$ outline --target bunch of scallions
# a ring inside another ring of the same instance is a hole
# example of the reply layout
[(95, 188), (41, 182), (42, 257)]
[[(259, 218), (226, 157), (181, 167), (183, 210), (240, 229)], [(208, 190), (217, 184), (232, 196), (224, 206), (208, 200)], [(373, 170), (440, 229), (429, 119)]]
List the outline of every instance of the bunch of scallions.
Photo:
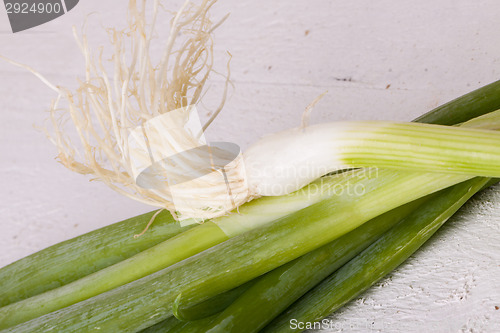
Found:
[[(202, 0), (199, 5), (187, 1), (175, 15), (159, 63), (151, 63), (150, 48), (162, 8), (158, 0), (149, 5), (130, 0), (128, 10), (128, 30), (108, 30), (114, 47), (111, 76), (100, 51), (92, 52), (84, 32), (77, 39), (86, 61), (85, 77), (76, 91), (53, 85), (38, 73), (26, 66), (58, 94), (51, 108), (53, 130), (48, 134), (59, 150), (59, 161), (74, 171), (92, 175), (119, 192), (160, 209), (91, 232), (52, 246), (0, 269), (0, 332), (285, 332), (303, 330), (291, 326), (289, 322), (315, 322), (334, 312), (401, 264), (428, 239), (475, 193), (493, 184), (500, 175), (500, 132), (500, 80), (451, 101), (409, 123), (383, 122), (345, 122), (307, 126), (307, 118), (301, 127), (267, 136), (254, 144), (227, 171), (234, 196), (231, 213), (226, 211), (227, 182), (216, 181), (221, 177), (192, 183), (193, 188), (177, 193), (185, 199), (175, 204), (167, 186), (140, 187), (134, 174), (134, 160), (129, 151), (127, 136), (130, 131), (157, 117), (199, 102), (212, 67), (212, 33), (221, 22), (213, 24), (207, 15), (214, 0)], [(199, 139), (198, 133), (158, 131), (162, 138), (149, 138), (151, 143), (165, 138), (180, 154), (187, 145)], [(80, 146), (76, 147), (64, 128), (64, 114), (73, 123)], [(224, 94), (220, 107), (203, 128), (207, 127), (223, 106)], [(308, 170), (304, 172), (289, 173), (282, 170)]]

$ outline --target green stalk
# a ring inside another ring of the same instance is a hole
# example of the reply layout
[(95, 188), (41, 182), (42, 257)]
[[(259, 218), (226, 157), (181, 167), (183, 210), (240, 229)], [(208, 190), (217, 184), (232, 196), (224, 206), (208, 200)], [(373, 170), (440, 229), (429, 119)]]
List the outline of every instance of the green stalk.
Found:
[(415, 119), (415, 122), (436, 124), (443, 125), (455, 125), (469, 120), (490, 112), (500, 109), (500, 80), (499, 80), (468, 93), (438, 107)]
[(194, 321), (185, 322), (181, 321), (174, 317), (170, 317), (163, 321), (148, 328), (144, 330), (140, 331), (140, 333), (194, 333), (198, 332), (192, 328), (195, 327), (204, 327), (210, 323), (214, 316), (205, 318)]
[(186, 323), (181, 321), (176, 318), (177, 317), (172, 316), (159, 323), (140, 331), (140, 333), (167, 333), (165, 332), (171, 333), (175, 332), (179, 328), (185, 324)]
[(169, 212), (163, 211), (156, 216), (154, 224), (150, 228), (143, 236), (134, 239), (133, 235), (140, 233), (156, 212), (149, 212), (93, 231), (66, 241), (54, 245), (19, 260), (0, 269), (0, 306), (4, 306), (64, 285), (128, 258), (182, 232), (192, 228), (192, 226), (182, 226), (174, 220)]
[[(318, 124), (305, 128), (296, 128), (266, 136), (255, 143), (245, 152), (245, 167), (247, 171), (249, 186), (261, 195), (273, 195), (284, 194), (287, 190), (302, 187), (326, 173), (352, 168), (373, 167), (388, 169), (467, 174), (471, 176), (500, 177), (500, 132), (489, 130), (417, 123), (399, 123), (374, 121)], [(496, 113), (495, 123), (499, 123), (500, 113)]]
[(213, 317), (209, 317), (190, 322), (182, 322), (178, 325), (172, 330), (163, 331), (163, 333), (167, 332), (170, 333), (195, 333), (198, 331), (193, 330), (193, 324), (194, 324), (199, 327), (203, 327), (209, 324)]
[[(143, 277), (174, 264), (233, 237), (283, 216), (335, 195), (337, 186), (345, 186), (354, 178), (358, 178), (354, 172), (345, 172), (340, 174), (322, 178), (312, 183), (305, 188), (286, 196), (261, 198), (253, 201), (240, 207), (239, 212), (210, 221), (179, 234), (163, 242), (149, 248), (125, 260), (116, 263), (65, 285), (0, 308), (0, 329), (35, 318), (82, 301)], [(4, 319), (2, 314), (9, 314)]]
[(204, 323), (201, 327), (199, 322), (192, 322), (189, 327), (194, 332), (257, 332), (305, 293), (372, 243), (403, 218), (428, 200), (427, 196), (394, 209), (375, 218), (336, 240), (284, 265), (277, 268), (259, 278), (253, 285), (232, 303), (208, 325)]
[[(428, 174), (379, 170), (378, 174), (369, 174), (359, 169), (357, 179), (353, 180), (352, 186), (361, 186), (366, 193), (348, 200), (327, 199), (284, 217), (272, 223), (240, 235), (163, 270), (81, 302), (8, 329), (4, 332), (45, 332), (56, 327), (59, 331), (76, 332), (94, 331), (97, 327), (102, 331), (136, 332), (159, 322), (172, 315), (172, 305), (181, 292), (186, 306), (194, 305), (218, 294), (238, 286), (336, 239), (378, 215), (424, 196), (468, 179), (466, 176), (447, 174)], [(4, 329), (22, 322), (18, 314), (35, 311), (47, 301), (42, 298), (19, 307), (14, 305), (0, 309), (0, 323)]]
[(297, 331), (296, 326), (301, 327), (298, 323), (315, 322), (320, 320), (335, 311), (350, 300), (356, 297), (403, 262), (412, 254), (427, 240), (473, 195), (488, 183), (489, 179), (483, 178), (475, 178), (446, 190), (445, 190), (406, 218), (360, 254), (308, 293), (266, 327), (264, 332), (279, 333)]
[(194, 321), (212, 316), (224, 310), (258, 281), (261, 279), (259, 277), (235, 288), (222, 293), (196, 305), (186, 308), (181, 308), (180, 303), (181, 295), (178, 296), (173, 306), (173, 315), (178, 319), (182, 321)]
[(469, 128), (479, 128), (493, 130), (500, 130), (500, 128), (499, 124), (495, 122), (496, 115), (495, 111), (487, 114), (474, 118), (463, 123), (462, 125), (465, 126)]
[[(205, 327), (214, 319), (215, 315), (226, 308), (243, 293), (247, 291), (256, 281), (252, 280), (238, 287), (218, 295), (203, 302), (186, 309), (177, 309), (177, 313), (176, 316), (172, 316), (161, 322), (145, 329), (140, 332), (143, 333), (159, 333), (170, 332), (168, 333), (181, 332), (186, 333), (192, 331), (191, 327), (194, 325), (197, 327)], [(259, 277), (255, 280), (258, 281)]]
[(369, 167), (373, 166), (388, 169), (425, 170), (431, 172), (453, 172), (467, 174), (473, 176), (500, 177), (500, 133), (495, 131), (413, 123), (385, 123), (379, 128), (378, 122), (355, 122), (352, 128), (346, 128), (341, 138), (343, 150), (337, 153), (340, 163), (349, 167)]

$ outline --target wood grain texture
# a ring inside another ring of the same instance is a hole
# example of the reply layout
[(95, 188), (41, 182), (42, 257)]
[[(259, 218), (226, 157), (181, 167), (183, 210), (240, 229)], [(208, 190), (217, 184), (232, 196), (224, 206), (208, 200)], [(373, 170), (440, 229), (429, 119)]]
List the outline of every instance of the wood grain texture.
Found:
[[(209, 141), (228, 140), (246, 147), (262, 135), (298, 125), (303, 109), (318, 95), (325, 91), (329, 92), (313, 111), (311, 123), (350, 119), (409, 120), (440, 104), (500, 78), (499, 3), (493, 0), (477, 1), (457, 0), (423, 1), (357, 0), (350, 1), (242, 0), (237, 2), (220, 0), (214, 8), (214, 19), (221, 18), (229, 11), (232, 16), (219, 28), (216, 38), (217, 67), (223, 73), (227, 59), (226, 50), (232, 52), (231, 73), (234, 88), (224, 110), (206, 134)], [(392, 274), (334, 315), (335, 325), (328, 332), (500, 332), (500, 284), (500, 187), (496, 186), (474, 199), (423, 248)], [(121, 196), (99, 183), (66, 170), (54, 160), (55, 149), (33, 125), (43, 125), (47, 108), (54, 94), (31, 75), (0, 61), (0, 169), (2, 176), (0, 195), (0, 267), (56, 242), (151, 209)], [(82, 75), (82, 58), (73, 40), (71, 25), (81, 26), (88, 13), (100, 12), (89, 17), (88, 30), (93, 45), (106, 44), (107, 38), (99, 25), (124, 26), (124, 1), (84, 0), (67, 15), (41, 26), (18, 34), (11, 34), (4, 8), (0, 8), (0, 54), (30, 65), (58, 84), (75, 86), (75, 77)], [(224, 79), (215, 75), (205, 101), (208, 109), (203, 116), (217, 103)], [(169, 9), (177, 9), (181, 1), (165, 1)]]

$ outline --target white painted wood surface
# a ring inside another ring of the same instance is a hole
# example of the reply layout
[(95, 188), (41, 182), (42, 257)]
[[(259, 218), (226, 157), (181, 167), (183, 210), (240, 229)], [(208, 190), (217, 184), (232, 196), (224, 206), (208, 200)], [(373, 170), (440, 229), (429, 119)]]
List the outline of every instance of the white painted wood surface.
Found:
[[(231, 11), (230, 19), (217, 32), (216, 47), (222, 71), (226, 49), (232, 53), (232, 78), (235, 88), (221, 116), (214, 122), (207, 135), (209, 140), (225, 139), (245, 147), (262, 135), (297, 125), (304, 107), (319, 94), (328, 89), (328, 94), (313, 111), (312, 123), (345, 119), (382, 119), (409, 120), (439, 104), (500, 78), (500, 2), (493, 0), (482, 1), (448, 0), (395, 1), (259, 0), (221, 1), (214, 8), (215, 19)], [(500, 187), (496, 186), (474, 199), (423, 248), (403, 265), (367, 292), (334, 315), (336, 325), (326, 332), (500, 332), (500, 326), (500, 282)], [(54, 94), (31, 75), (0, 61), (0, 169), (2, 176), (0, 191), (0, 267), (49, 245), (150, 209), (117, 194), (101, 184), (66, 170), (54, 160), (56, 150), (33, 125), (43, 125), (47, 107)], [(16, 34), (11, 34), (4, 8), (0, 8), (0, 53), (36, 68), (55, 83), (74, 86), (75, 76), (82, 74), (82, 58), (72, 38), (71, 25), (81, 26), (86, 14), (93, 11), (101, 13), (90, 18), (89, 28), (94, 45), (106, 42), (98, 22), (111, 26), (124, 24), (124, 1), (83, 0), (73, 11), (54, 21), (28, 31)], [(215, 77), (206, 103), (216, 102), (223, 80)], [(180, 1), (167, 1), (167, 8), (177, 9)]]

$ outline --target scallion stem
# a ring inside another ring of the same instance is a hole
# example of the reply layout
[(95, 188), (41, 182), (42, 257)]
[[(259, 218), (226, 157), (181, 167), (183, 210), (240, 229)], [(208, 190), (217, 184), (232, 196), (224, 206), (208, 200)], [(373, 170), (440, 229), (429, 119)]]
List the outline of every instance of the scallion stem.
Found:
[(352, 179), (358, 178), (354, 172), (347, 172), (323, 178), (288, 196), (261, 198), (253, 201), (241, 207), (238, 213), (233, 214), (206, 222), (147, 249), (125, 260), (116, 263), (65, 285), (0, 308), (0, 328), (8, 327), (43, 315), (85, 300), (174, 264), (233, 237), (270, 222), (276, 219), (336, 195), (338, 185), (341, 189), (347, 186)]
[(489, 179), (485, 178), (475, 178), (445, 190), (415, 211), (360, 254), (308, 293), (266, 327), (264, 332), (276, 333), (301, 331), (304, 329), (294, 329), (293, 323), (315, 322), (322, 319), (358, 295), (398, 266), (412, 254), (446, 222), (468, 199), (488, 183)]
[(157, 215), (154, 223), (147, 233), (140, 237), (134, 239), (133, 235), (141, 232), (155, 213), (150, 212), (98, 229), (66, 241), (56, 244), (17, 261), (0, 269), (0, 306), (4, 306), (62, 286), (128, 258), (193, 227), (193, 226), (180, 226), (179, 222), (175, 221), (169, 212), (165, 211)]
[[(56, 326), (61, 330), (84, 332), (94, 330), (96, 326), (103, 331), (133, 332), (153, 325), (172, 315), (172, 305), (178, 295), (182, 294), (186, 306), (194, 305), (225, 291), (236, 287), (334, 240), (361, 225), (365, 222), (385, 212), (424, 196), (468, 179), (466, 176), (447, 174), (428, 174), (379, 170), (378, 174), (368, 174), (360, 170), (356, 183), (366, 189), (365, 193), (349, 200), (339, 201), (332, 198), (324, 200), (255, 230), (251, 230), (163, 270), (81, 302), (46, 315), (39, 317), (6, 330), (6, 332), (44, 332)], [(22, 307), (13, 305), (0, 309), (0, 321), (5, 329), (19, 323), (19, 316), (16, 322), (10, 319), (25, 311)], [(43, 305), (45, 300), (42, 298), (33, 303)], [(23, 304), (32, 310), (36, 310), (32, 304)]]
[[(471, 176), (500, 177), (500, 133), (496, 131), (468, 128), (416, 123), (372, 122), (344, 122), (320, 124), (304, 128), (296, 128), (266, 136), (251, 146), (244, 154), (249, 186), (250, 191), (262, 195), (280, 195), (288, 193), (309, 183), (326, 173), (349, 168), (374, 167), (389, 169), (465, 174)], [(489, 119), (493, 125), (500, 126), (500, 111)]]
[(199, 322), (193, 322), (190, 326), (190, 330), (198, 332), (235, 332), (240, 333), (257, 332), (295, 301), (318, 283), (370, 245), (383, 234), (411, 212), (427, 201), (429, 197), (425, 197), (394, 209), (375, 218), (334, 241), (271, 271), (259, 278), (253, 285), (207, 325), (205, 322), (201, 327)]
[(445, 125), (455, 125), (469, 120), (490, 112), (500, 109), (500, 80), (499, 80), (477, 89), (461, 96), (434, 109), (415, 119), (414, 122)]
[[(259, 277), (235, 288), (227, 291), (195, 305), (187, 308), (182, 308), (178, 302), (174, 303), (173, 309), (174, 315), (176, 318), (182, 321), (195, 321), (212, 316), (224, 310), (258, 281), (262, 278)], [(180, 300), (182, 295), (179, 295), (177, 300)]]

